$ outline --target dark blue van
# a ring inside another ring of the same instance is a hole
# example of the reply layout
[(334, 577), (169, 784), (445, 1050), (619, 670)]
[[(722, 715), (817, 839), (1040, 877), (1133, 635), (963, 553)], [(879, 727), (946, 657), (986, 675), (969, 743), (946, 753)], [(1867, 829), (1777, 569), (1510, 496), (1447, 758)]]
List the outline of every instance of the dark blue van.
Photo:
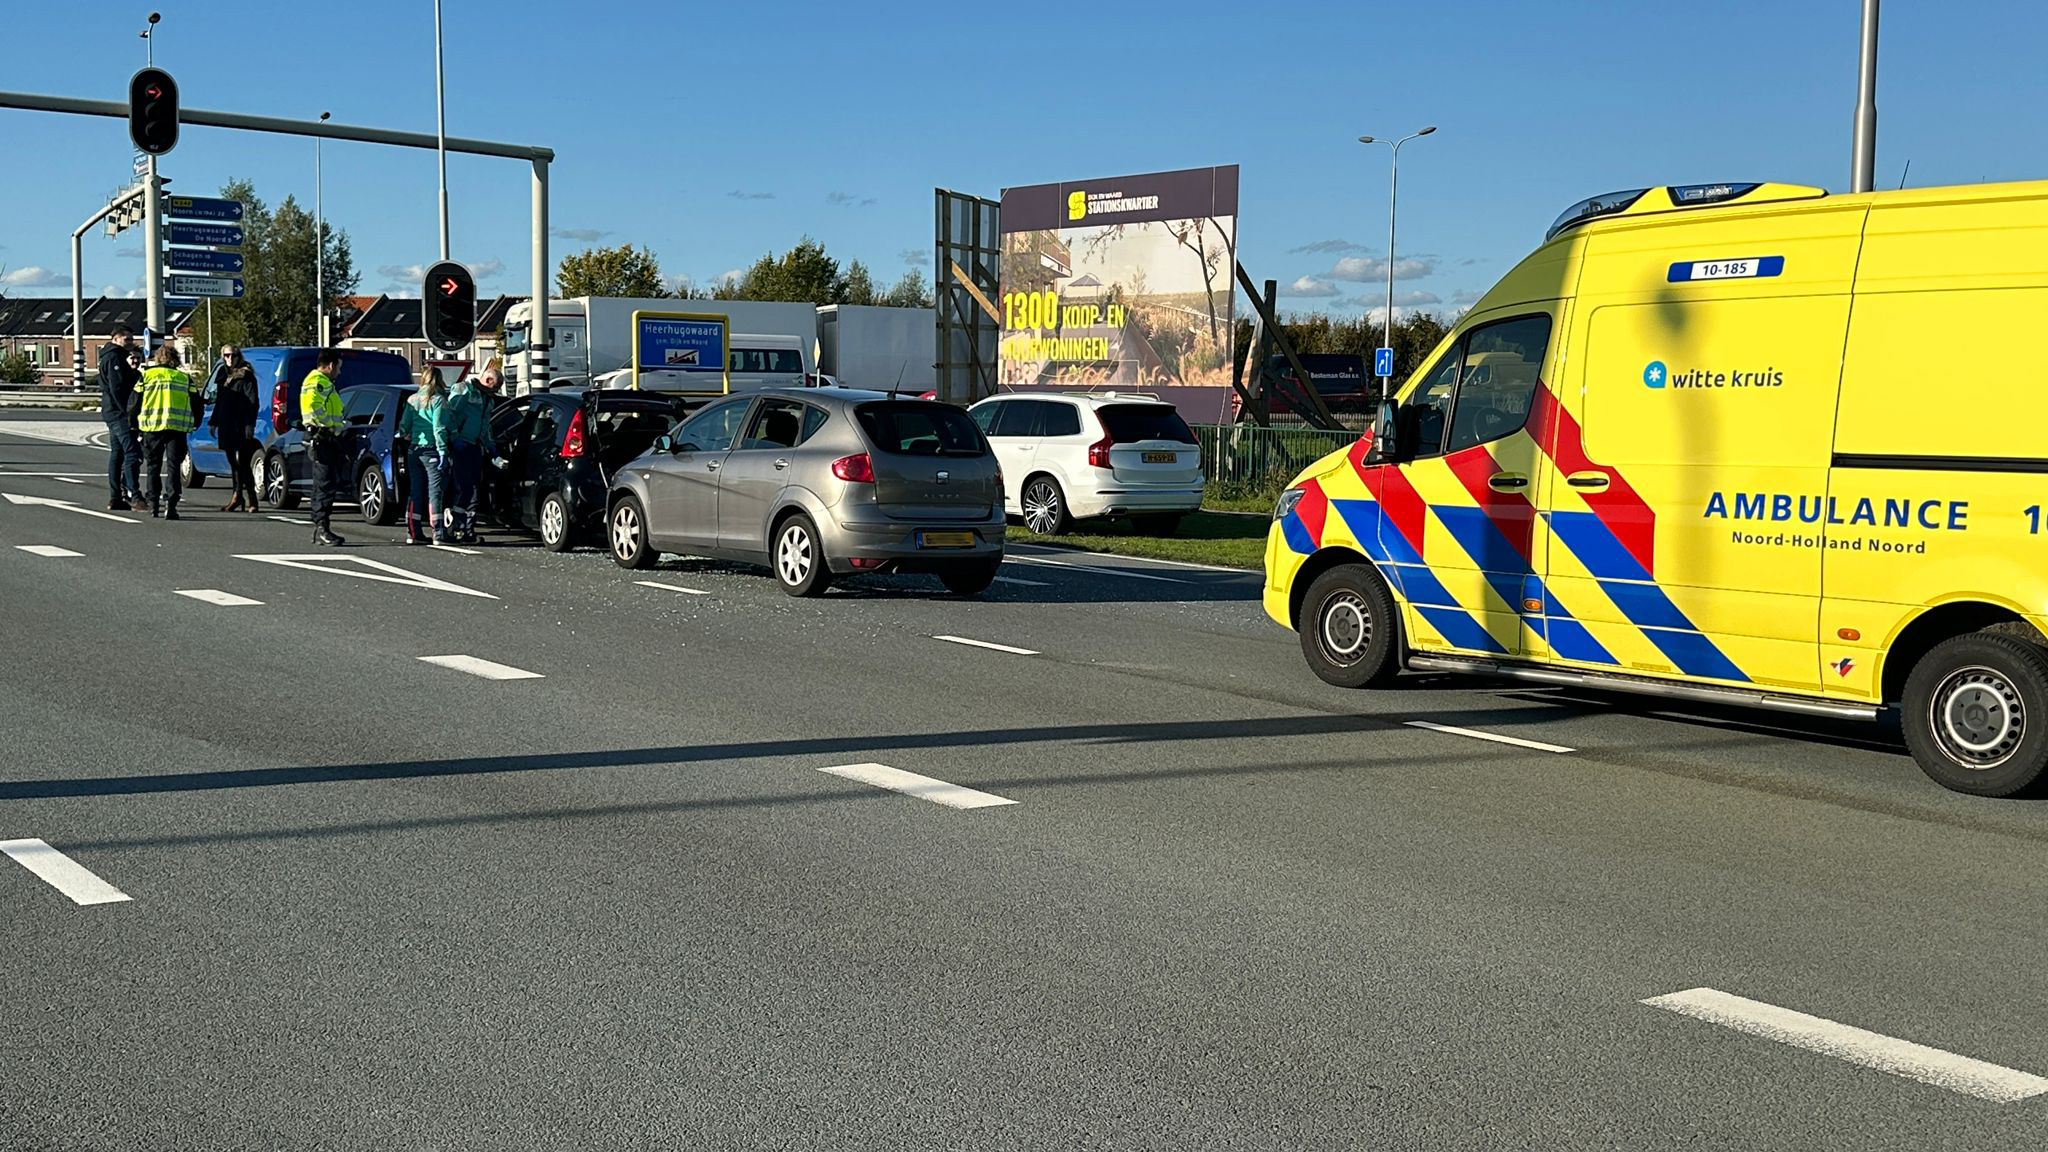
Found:
[[(300, 432), (299, 390), (302, 380), (314, 370), (318, 349), (313, 347), (253, 347), (243, 349), (243, 356), (255, 371), (258, 385), (258, 420), (255, 434), (261, 446), (250, 465), (264, 502), (285, 507), (296, 504), (294, 488), (303, 490), (307, 474)], [(345, 348), (338, 350), (343, 361), (335, 384), (343, 391), (359, 385), (415, 386), (415, 372), (403, 356), (385, 352)], [(213, 428), (201, 426), (190, 435), (185, 485), (199, 487), (208, 476), (227, 476), (228, 464)], [(208, 366), (209, 382), (204, 398), (210, 410), (215, 398)]]

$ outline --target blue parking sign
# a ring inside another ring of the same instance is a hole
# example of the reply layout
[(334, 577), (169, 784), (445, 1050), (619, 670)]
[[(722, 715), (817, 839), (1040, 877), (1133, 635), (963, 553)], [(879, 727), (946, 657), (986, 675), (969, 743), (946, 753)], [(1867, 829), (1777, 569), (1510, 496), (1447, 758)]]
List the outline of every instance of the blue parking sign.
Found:
[(1393, 374), (1394, 360), (1393, 350), (1389, 347), (1381, 347), (1376, 350), (1375, 359), (1375, 376), (1382, 378), (1388, 378)]

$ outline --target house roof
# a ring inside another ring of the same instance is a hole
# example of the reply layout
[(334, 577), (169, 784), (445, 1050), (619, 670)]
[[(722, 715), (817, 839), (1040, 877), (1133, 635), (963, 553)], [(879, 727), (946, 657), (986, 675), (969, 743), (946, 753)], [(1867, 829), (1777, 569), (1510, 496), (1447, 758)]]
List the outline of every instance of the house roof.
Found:
[[(27, 338), (71, 336), (72, 307), (70, 298), (23, 297), (0, 301), (0, 335)], [(110, 336), (115, 324), (123, 324), (139, 336), (147, 325), (147, 301), (140, 298), (98, 297), (86, 303), (84, 332), (88, 338)], [(174, 333), (187, 326), (191, 313), (186, 309), (168, 308), (166, 314), (165, 333)]]
[(499, 296), (483, 306), (475, 330), (480, 334), (495, 334), (502, 333), (505, 321), (511, 307), (527, 301), (529, 296)]
[[(119, 298), (103, 297), (86, 306), (83, 332), (89, 337), (110, 335), (115, 324), (123, 324), (139, 336), (147, 326), (148, 301), (140, 298)], [(191, 309), (166, 308), (164, 332), (174, 333), (184, 326), (190, 315)], [(65, 302), (64, 310), (67, 314), (70, 306)], [(64, 333), (69, 332), (68, 323)]]
[[(42, 303), (38, 298), (8, 298), (0, 300), (0, 337), (15, 335), (18, 327), (32, 315), (32, 310)], [(68, 300), (65, 306), (68, 314)]]
[(423, 302), (418, 298), (406, 299), (386, 296), (379, 299), (353, 324), (348, 337), (355, 340), (423, 340), (422, 317)]

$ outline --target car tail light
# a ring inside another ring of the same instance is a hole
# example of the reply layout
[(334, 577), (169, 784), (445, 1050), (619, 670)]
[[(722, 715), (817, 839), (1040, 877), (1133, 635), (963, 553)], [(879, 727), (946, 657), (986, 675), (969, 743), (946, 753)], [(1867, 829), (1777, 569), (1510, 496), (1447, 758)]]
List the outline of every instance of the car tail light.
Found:
[(1110, 452), (1115, 443), (1114, 438), (1106, 434), (1103, 439), (1092, 444), (1088, 448), (1088, 464), (1093, 467), (1107, 469), (1112, 467)]
[(287, 386), (282, 380), (274, 384), (271, 408), (271, 420), (274, 431), (281, 434), (287, 430), (286, 410)]
[(849, 565), (858, 570), (869, 570), (881, 568), (887, 561), (880, 558), (856, 558), (849, 559)]
[(830, 467), (834, 476), (848, 483), (873, 484), (876, 480), (871, 458), (866, 452), (839, 458)]
[(578, 409), (573, 415), (568, 427), (559, 455), (565, 459), (580, 459), (586, 452), (586, 422), (584, 410)]

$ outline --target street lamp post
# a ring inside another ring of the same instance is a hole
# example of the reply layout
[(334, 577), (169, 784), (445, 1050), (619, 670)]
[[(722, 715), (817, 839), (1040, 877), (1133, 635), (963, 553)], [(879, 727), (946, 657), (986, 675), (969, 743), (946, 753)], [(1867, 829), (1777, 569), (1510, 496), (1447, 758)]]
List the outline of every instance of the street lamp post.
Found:
[[(316, 136), (316, 219), (315, 240), (316, 292), (315, 343), (322, 348), (327, 347), (326, 299), (324, 293), (324, 214), (323, 193), (322, 138)], [(330, 118), (330, 111), (321, 111), (319, 121), (324, 122)]]
[(449, 260), (449, 215), (446, 171), (445, 92), (443, 73), (442, 22), (440, 0), (434, 0), (436, 46), (437, 126), (439, 181), (439, 223), (440, 257), (443, 262)]
[[(1395, 230), (1398, 190), (1398, 156), (1401, 145), (1411, 140), (1434, 133), (1438, 129), (1432, 124), (1407, 136), (1392, 141), (1367, 135), (1357, 138), (1361, 144), (1388, 143), (1392, 146), (1389, 211), (1389, 240), (1387, 258), (1387, 305), (1383, 323), (1383, 336), (1382, 347), (1390, 354), (1394, 307)], [(1385, 375), (1391, 376), (1391, 368)], [(1391, 355), (1384, 358), (1391, 361)]]

